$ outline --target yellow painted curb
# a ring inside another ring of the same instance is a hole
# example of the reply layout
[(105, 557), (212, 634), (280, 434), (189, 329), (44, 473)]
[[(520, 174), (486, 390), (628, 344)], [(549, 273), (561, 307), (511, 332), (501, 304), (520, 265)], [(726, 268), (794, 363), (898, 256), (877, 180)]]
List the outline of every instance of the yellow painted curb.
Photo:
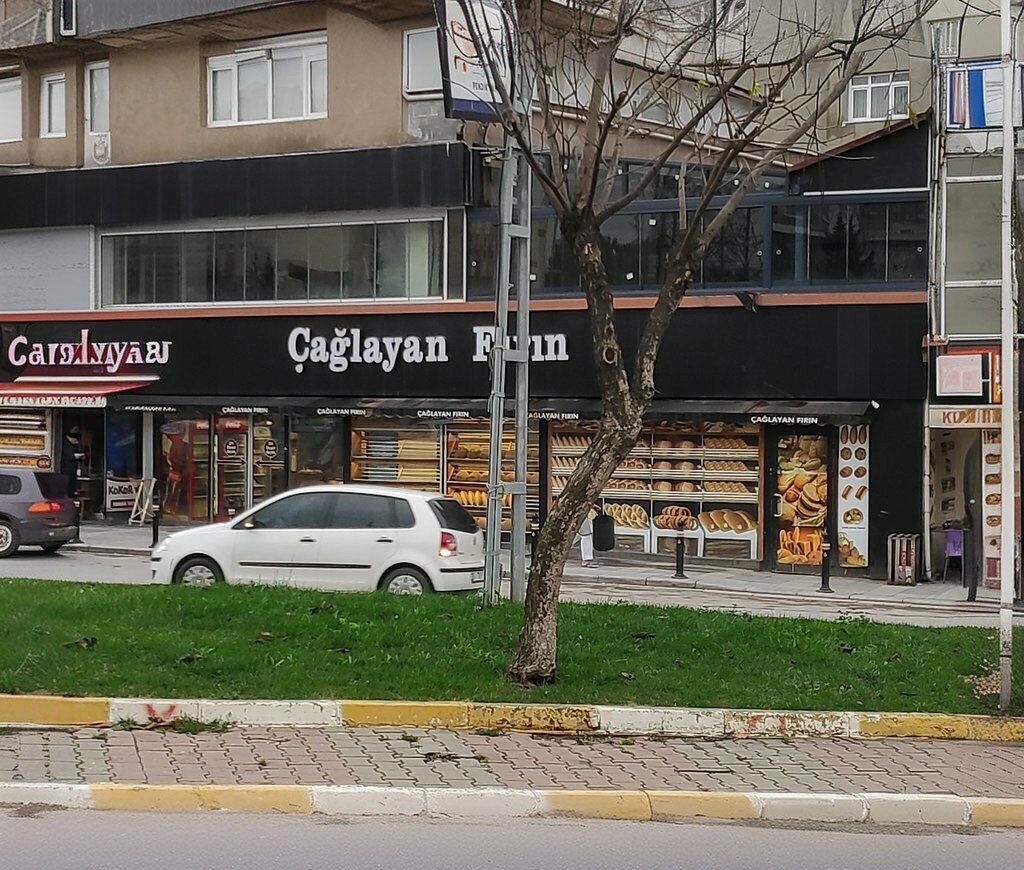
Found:
[(109, 716), (109, 698), (85, 698), (38, 695), (0, 695), (0, 722), (4, 723), (46, 725), (85, 725), (107, 721)]
[(228, 810), (242, 812), (277, 813), (312, 813), (312, 805), (309, 788), (303, 786), (277, 785), (184, 786), (170, 785), (131, 785), (96, 783), (90, 788), (93, 806), (98, 809), (169, 812), (187, 812), (203, 810)]
[(541, 793), (544, 810), (551, 813), (594, 819), (639, 820), (644, 821), (652, 819), (651, 804), (646, 793), (642, 791), (633, 791), (567, 790), (565, 791), (545, 791)]
[(1024, 826), (1024, 800), (984, 798), (967, 798), (970, 808), (972, 825), (979, 825), (1001, 827), (1019, 827)]
[(470, 704), (468, 711), (468, 727), (472, 729), (493, 729), (552, 732), (568, 732), (591, 731), (594, 727), (595, 711), (593, 707), (557, 705)]
[(712, 793), (689, 791), (656, 791), (647, 791), (654, 820), (669, 818), (702, 817), (721, 819), (758, 819), (760, 815), (760, 808), (748, 794), (722, 792)]
[(998, 741), (1024, 741), (1024, 720), (984, 716), (914, 713), (859, 714), (859, 736), (872, 738), (901, 737)]
[(339, 706), (342, 723), (349, 726), (384, 726), (464, 729), (468, 727), (469, 713), (469, 704), (465, 702), (414, 702), (392, 701), (340, 701)]

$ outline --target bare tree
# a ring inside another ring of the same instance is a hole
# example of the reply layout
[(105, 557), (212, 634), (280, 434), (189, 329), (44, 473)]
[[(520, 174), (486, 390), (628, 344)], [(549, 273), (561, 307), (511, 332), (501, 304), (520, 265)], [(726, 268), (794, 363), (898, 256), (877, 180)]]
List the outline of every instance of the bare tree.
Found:
[[(564, 564), (575, 535), (595, 499), (636, 442), (655, 391), (655, 365), (671, 319), (691, 286), (705, 253), (763, 172), (816, 149), (819, 129), (853, 78), (903, 41), (931, 5), (930, 0), (784, 0), (755, 8), (746, 0), (495, 0), (505, 11), (533, 99), (533, 111), (519, 114), (517, 96), (501, 77), (496, 42), (469, 0), (465, 12), (500, 101), (499, 124), (528, 155), (535, 179), (556, 213), (565, 242), (575, 259), (589, 311), (595, 369), (604, 409), (592, 439), (540, 531), (530, 572), (523, 627), (509, 674), (524, 685), (556, 679), (557, 607)], [(625, 359), (615, 318), (615, 298), (602, 248), (601, 225), (647, 191), (669, 161), (679, 164), (679, 230), (666, 253), (662, 283), (645, 322), (634, 358)], [(642, 160), (643, 171), (625, 190), (615, 184), (623, 159)], [(712, 200), (729, 191), (725, 204), (712, 209)]]

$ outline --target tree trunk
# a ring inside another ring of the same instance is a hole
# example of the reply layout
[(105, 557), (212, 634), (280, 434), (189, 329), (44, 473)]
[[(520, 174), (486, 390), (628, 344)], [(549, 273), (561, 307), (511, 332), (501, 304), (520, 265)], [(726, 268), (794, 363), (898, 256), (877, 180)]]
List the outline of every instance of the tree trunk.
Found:
[(529, 576), (522, 631), (509, 673), (518, 683), (530, 685), (555, 681), (557, 666), (557, 624), (558, 602), (565, 561), (582, 522), (615, 470), (635, 445), (642, 425), (644, 409), (633, 403), (615, 328), (613, 300), (601, 254), (597, 227), (565, 221), (562, 226), (566, 238), (573, 246), (588, 301), (595, 362), (603, 399), (603, 416), (593, 439), (578, 463), (540, 531)]

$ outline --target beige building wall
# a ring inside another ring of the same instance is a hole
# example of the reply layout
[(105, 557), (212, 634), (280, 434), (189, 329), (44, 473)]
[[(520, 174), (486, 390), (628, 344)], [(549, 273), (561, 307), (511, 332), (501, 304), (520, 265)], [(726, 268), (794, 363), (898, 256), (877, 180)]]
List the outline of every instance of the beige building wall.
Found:
[[(84, 132), (81, 109), (82, 99), (83, 64), (76, 57), (42, 62), (28, 61), (22, 68), (22, 139), (17, 142), (0, 144), (0, 166), (13, 166), (30, 165), (55, 168), (78, 166), (81, 162)], [(44, 138), (40, 136), (40, 79), (51, 73), (65, 73), (65, 136), (57, 138)]]
[(416, 19), (382, 26), (329, 7), (303, 7), (285, 22), (280, 16), (268, 19), (265, 38), (326, 29), (328, 58), (328, 118), (222, 127), (207, 127), (207, 57), (233, 52), (240, 43), (208, 42), (157, 42), (137, 48), (115, 50), (111, 54), (111, 160), (118, 164), (257, 155), (397, 144), (407, 141), (405, 130), (405, 104), (402, 93), (403, 31), (433, 23), (429, 19)]

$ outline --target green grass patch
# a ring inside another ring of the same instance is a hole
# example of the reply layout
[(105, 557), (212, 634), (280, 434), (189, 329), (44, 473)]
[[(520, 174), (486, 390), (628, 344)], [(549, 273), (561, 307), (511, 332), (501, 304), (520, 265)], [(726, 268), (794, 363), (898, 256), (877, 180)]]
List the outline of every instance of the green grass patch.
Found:
[(995, 629), (928, 628), (849, 621), (831, 622), (623, 604), (562, 604), (558, 683), (526, 690), (504, 676), (520, 626), (521, 610), (510, 603), (482, 611), (470, 596), (391, 597), (381, 594), (336, 594), (277, 587), (224, 586), (207, 588), (104, 585), (4, 579), (0, 584), (4, 637), (0, 650), (0, 691), (155, 697), (404, 699), (559, 702), (808, 709), (995, 712), (994, 697), (977, 698), (969, 679), (990, 673), (997, 651)]

